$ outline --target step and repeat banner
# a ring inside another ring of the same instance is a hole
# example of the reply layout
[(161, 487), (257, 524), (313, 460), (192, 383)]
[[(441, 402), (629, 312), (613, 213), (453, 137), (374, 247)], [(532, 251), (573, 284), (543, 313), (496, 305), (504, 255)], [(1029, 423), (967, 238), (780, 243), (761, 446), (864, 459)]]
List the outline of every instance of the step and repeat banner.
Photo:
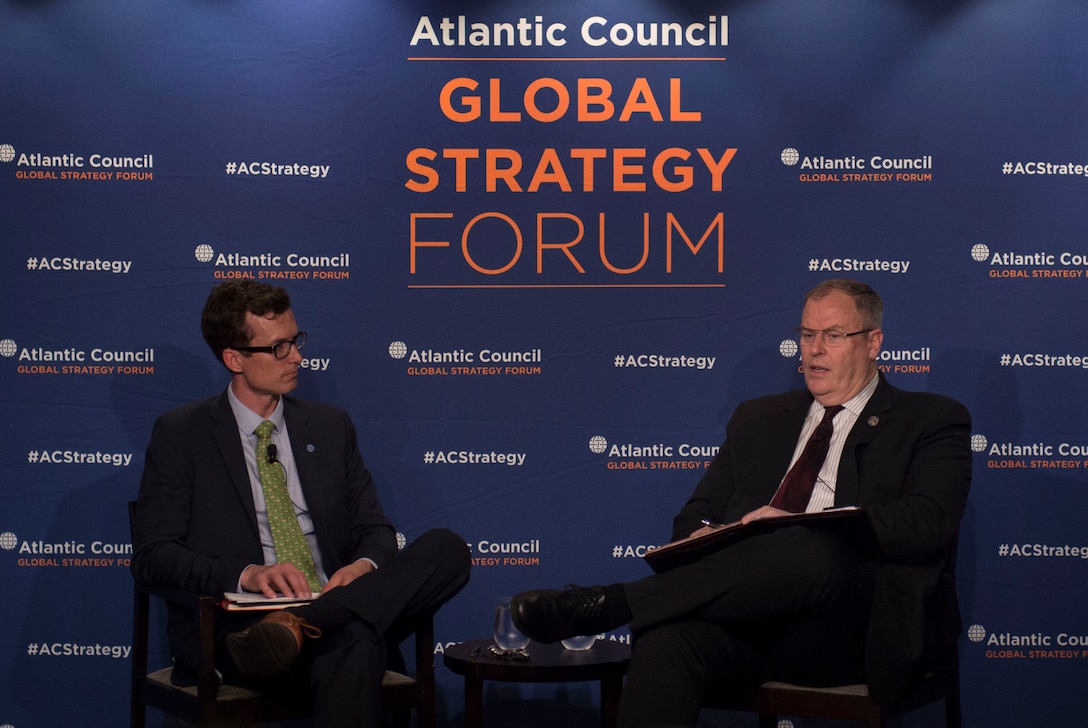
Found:
[[(629, 580), (650, 574), (641, 556), (668, 538), (672, 519), (719, 448), (732, 408), (749, 397), (803, 386), (795, 334), (805, 291), (827, 277), (854, 277), (873, 284), (887, 302), (881, 368), (897, 387), (950, 394), (972, 410), (975, 477), (959, 550), (965, 726), (1077, 725), (1088, 706), (1088, 536), (1088, 313), (1087, 5), (1069, 0), (863, 0), (492, 2), (226, 0), (0, 3), (0, 387), (3, 411), (0, 442), (0, 726), (125, 726), (131, 634), (131, 549), (125, 503), (135, 496), (152, 423), (161, 412), (225, 388), (224, 373), (199, 336), (199, 314), (208, 291), (223, 280), (251, 278), (287, 287), (308, 340), (297, 395), (342, 405), (352, 416), (387, 510), (406, 539), (438, 526), (454, 528), (473, 549), (473, 580), (436, 618), (440, 720), (455, 726), (463, 714), (462, 682), (440, 664), (448, 643), (490, 636), (496, 599), (530, 587)], [(594, 686), (489, 685), (486, 703), (515, 725), (596, 724)], [(707, 713), (705, 726), (753, 725), (751, 717)], [(630, 641), (625, 629), (602, 638)]]

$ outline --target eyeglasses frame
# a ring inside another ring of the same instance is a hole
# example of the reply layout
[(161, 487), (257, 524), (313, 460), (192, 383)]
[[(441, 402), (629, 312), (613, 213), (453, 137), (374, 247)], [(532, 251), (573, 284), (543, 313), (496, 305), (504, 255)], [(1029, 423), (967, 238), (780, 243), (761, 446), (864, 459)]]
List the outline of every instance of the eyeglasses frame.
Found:
[[(296, 348), (300, 352), (305, 345), (308, 332), (300, 331), (293, 338), (280, 341), (273, 345), (267, 346), (237, 346), (227, 347), (237, 351), (248, 354), (253, 353), (271, 353), (275, 359), (281, 360), (290, 355), (292, 348)], [(277, 355), (276, 350), (286, 344), (287, 345), (282, 355)]]
[[(842, 345), (835, 343), (830, 343), (826, 337), (827, 332), (835, 333), (842, 330), (833, 327), (828, 329), (814, 330), (803, 327), (799, 327), (793, 331), (798, 337), (802, 344), (804, 344), (803, 338), (806, 333), (813, 335), (812, 343), (814, 343), (816, 334), (819, 334), (826, 344), (830, 346)], [(842, 332), (843, 344), (845, 344), (845, 340), (857, 335), (869, 333), (875, 330), (874, 328), (868, 328), (857, 331), (848, 333)]]

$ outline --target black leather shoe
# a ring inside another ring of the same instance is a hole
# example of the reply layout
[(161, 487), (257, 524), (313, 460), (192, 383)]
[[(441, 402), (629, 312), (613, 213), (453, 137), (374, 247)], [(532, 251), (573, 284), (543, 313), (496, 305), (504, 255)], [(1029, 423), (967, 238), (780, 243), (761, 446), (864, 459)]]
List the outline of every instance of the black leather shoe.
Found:
[(621, 625), (609, 623), (606, 619), (604, 587), (582, 587), (570, 585), (564, 590), (538, 590), (523, 592), (513, 597), (511, 603), (514, 625), (526, 636), (539, 643), (550, 644), (569, 637), (601, 633)]

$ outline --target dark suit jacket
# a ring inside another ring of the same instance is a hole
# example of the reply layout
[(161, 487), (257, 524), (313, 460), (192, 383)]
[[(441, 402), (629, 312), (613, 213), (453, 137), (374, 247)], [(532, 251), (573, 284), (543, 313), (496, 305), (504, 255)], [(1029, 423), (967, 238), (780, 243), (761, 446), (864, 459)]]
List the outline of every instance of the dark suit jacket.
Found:
[[(250, 484), (236, 422), (226, 393), (164, 413), (155, 424), (147, 450), (136, 513), (132, 571), (136, 578), (147, 583), (173, 586), (192, 593), (217, 595), (237, 589), (240, 574), (247, 565), (264, 563)], [(294, 457), (326, 572), (330, 575), (339, 568), (364, 556), (380, 565), (397, 552), (394, 527), (385, 516), (357, 446), (355, 429), (347, 413), (336, 407), (284, 397), (284, 414)], [(183, 613), (170, 613), (169, 636), (174, 657), (187, 665), (196, 640)]]
[[(879, 548), (874, 599), (868, 634), (866, 672), (872, 695), (883, 702), (893, 702), (926, 666), (926, 661), (950, 648), (961, 629), (954, 591), (945, 575), (954, 557), (954, 547), (971, 480), (970, 417), (965, 407), (951, 399), (934, 394), (905, 392), (889, 385), (881, 373), (879, 385), (846, 440), (837, 477), (835, 505), (859, 505), (867, 511)], [(806, 389), (742, 402), (729, 422), (725, 442), (690, 499), (674, 521), (673, 539), (685, 537), (701, 526), (701, 519), (727, 524), (768, 503), (786, 471), (813, 397)]]

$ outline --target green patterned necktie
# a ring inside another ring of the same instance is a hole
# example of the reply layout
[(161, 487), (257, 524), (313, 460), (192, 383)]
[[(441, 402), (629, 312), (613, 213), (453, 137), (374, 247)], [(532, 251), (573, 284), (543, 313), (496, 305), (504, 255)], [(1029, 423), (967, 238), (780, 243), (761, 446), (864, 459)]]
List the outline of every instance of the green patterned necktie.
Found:
[(260, 479), (265, 498), (268, 519), (278, 562), (291, 562), (306, 575), (312, 591), (319, 591), (320, 587), (312, 554), (303, 534), (287, 489), (284, 467), (270, 458), (268, 452), (274, 427), (271, 421), (265, 420), (254, 431), (258, 438), (256, 454)]

